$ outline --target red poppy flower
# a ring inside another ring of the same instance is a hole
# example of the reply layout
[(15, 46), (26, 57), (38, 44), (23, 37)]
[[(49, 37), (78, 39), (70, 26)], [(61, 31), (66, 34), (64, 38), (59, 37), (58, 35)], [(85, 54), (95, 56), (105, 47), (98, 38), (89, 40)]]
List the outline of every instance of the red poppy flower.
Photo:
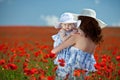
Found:
[(55, 66), (53, 70), (54, 71), (56, 71), (58, 67), (59, 66)]
[(23, 68), (26, 68), (28, 65), (28, 63), (26, 62), (23, 63)]
[(46, 76), (44, 74), (40, 74), (39, 79), (37, 80), (46, 80)]
[(116, 55), (117, 51), (117, 48), (115, 48), (112, 53), (114, 55)]
[(116, 56), (116, 60), (119, 61), (120, 61), (120, 55), (118, 56)]
[(9, 66), (8, 67), (13, 70), (16, 70), (18, 68), (17, 65), (11, 63), (7, 65)]
[(64, 67), (65, 65), (65, 60), (63, 59), (59, 59), (58, 61), (60, 66)]
[(59, 63), (60, 66), (64, 67), (65, 65), (65, 63)]
[(35, 74), (39, 71), (35, 68), (32, 68), (30, 71), (30, 74)]
[(56, 56), (56, 54), (54, 53), (50, 53), (49, 56), (51, 58), (55, 58)]
[(39, 51), (37, 52), (36, 53), (35, 51), (34, 56), (37, 57), (40, 55)]
[(96, 69), (100, 70), (101, 68), (100, 64), (97, 63), (94, 65)]
[(63, 63), (65, 63), (65, 60), (63, 59), (59, 59), (58, 62)]
[(29, 75), (29, 69), (28, 68), (24, 68), (24, 73), (25, 75)]
[(4, 65), (5, 64), (5, 60), (3, 59), (0, 60), (0, 65)]
[(80, 75), (81, 70), (80, 69), (76, 69), (76, 71), (75, 69), (73, 75), (77, 77), (81, 76)]
[(54, 77), (55, 76), (49, 76), (48, 75), (47, 80), (55, 80)]
[(120, 77), (120, 70), (118, 70), (118, 74)]
[(5, 69), (8, 69), (8, 65), (3, 65), (4, 70)]

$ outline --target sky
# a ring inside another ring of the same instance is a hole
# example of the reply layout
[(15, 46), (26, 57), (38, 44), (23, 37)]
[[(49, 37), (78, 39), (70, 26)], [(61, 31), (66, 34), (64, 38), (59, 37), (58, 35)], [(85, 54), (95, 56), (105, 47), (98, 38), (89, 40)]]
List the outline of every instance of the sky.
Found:
[(88, 8), (94, 9), (96, 11), (97, 17), (98, 18), (102, 20), (109, 26), (120, 26), (120, 10), (119, 6), (120, 4), (120, 0), (0, 0), (0, 26), (7, 25), (15, 25), (32, 26), (54, 26), (57, 21), (58, 21), (61, 14), (65, 12), (70, 12), (79, 14), (83, 9)]

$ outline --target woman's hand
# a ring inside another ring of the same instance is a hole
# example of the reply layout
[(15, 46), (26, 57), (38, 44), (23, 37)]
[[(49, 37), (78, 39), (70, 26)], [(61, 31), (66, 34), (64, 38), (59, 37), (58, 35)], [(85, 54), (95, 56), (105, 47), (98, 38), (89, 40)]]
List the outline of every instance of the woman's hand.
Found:
[(49, 53), (49, 57), (51, 58), (55, 58), (56, 57), (56, 53), (55, 53), (51, 51), (51, 53)]

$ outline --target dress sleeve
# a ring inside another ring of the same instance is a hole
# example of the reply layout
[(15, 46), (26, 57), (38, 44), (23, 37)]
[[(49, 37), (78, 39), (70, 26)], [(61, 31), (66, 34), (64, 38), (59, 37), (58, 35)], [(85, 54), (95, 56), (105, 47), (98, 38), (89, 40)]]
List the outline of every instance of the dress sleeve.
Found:
[(52, 36), (53, 41), (54, 39), (53, 46), (54, 48), (61, 44), (62, 41), (61, 40), (59, 33), (58, 33)]

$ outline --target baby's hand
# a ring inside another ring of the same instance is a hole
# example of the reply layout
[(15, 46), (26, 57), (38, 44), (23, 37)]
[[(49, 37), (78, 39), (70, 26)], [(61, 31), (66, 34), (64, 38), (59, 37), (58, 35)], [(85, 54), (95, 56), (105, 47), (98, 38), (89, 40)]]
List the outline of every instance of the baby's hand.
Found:
[(73, 35), (78, 32), (77, 30), (73, 30), (70, 34), (71, 35)]

